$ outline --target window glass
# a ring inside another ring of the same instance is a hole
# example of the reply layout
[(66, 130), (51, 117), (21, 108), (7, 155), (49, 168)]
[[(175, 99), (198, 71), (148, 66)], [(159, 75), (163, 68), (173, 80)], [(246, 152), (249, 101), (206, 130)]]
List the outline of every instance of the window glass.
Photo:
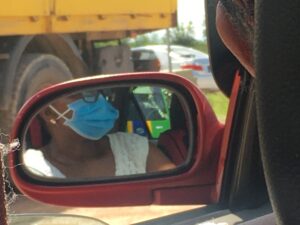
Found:
[[(183, 27), (187, 27), (188, 20), (192, 21), (195, 33), (191, 32), (185, 37), (185, 28), (182, 33), (176, 33), (176, 27), (172, 33), (174, 38), (171, 45), (185, 45), (198, 50), (194, 50), (183, 48), (172, 48), (170, 55), (173, 71), (174, 72), (192, 81), (195, 85), (205, 93), (220, 121), (224, 122), (226, 117), (228, 103), (228, 99), (221, 93), (215, 83), (211, 74), (208, 57), (206, 62), (200, 64), (208, 67), (207, 71), (189, 70), (176, 69), (190, 61), (191, 59), (202, 55), (195, 51), (201, 51), (207, 54), (207, 47), (205, 34), (204, 6), (204, 1), (192, 0), (178, 0), (178, 28)], [(82, 208), (53, 206), (33, 201), (22, 195), (18, 195), (9, 205), (9, 213), (47, 213), (72, 214), (88, 216), (102, 220), (109, 224), (132, 224), (197, 208), (204, 206), (202, 205), (179, 205), (159, 206), (155, 205), (143, 206), (117, 207), (106, 207)], [(170, 94), (162, 88), (158, 90), (145, 87), (135, 89), (131, 92), (133, 97), (128, 103), (128, 115), (126, 125), (135, 122), (138, 126), (134, 132), (156, 140), (162, 132), (170, 127)], [(168, 68), (167, 54), (162, 55), (166, 60), (158, 59), (155, 53), (148, 48), (145, 50), (139, 50), (133, 51), (131, 56), (134, 64), (134, 69), (136, 72), (145, 71), (153, 71), (153, 66), (145, 65), (145, 61), (157, 60), (160, 68)], [(166, 45), (166, 31), (159, 31), (159, 35), (146, 34), (145, 36), (139, 35), (131, 41), (126, 41), (130, 47), (145, 47), (149, 45)], [(104, 94), (108, 100), (115, 102), (115, 95), (105, 92)], [(184, 42), (187, 36), (188, 41), (190, 37), (195, 37), (196, 42)], [(145, 124), (152, 124), (155, 128), (149, 131)], [(87, 96), (88, 101), (91, 98)], [(174, 41), (182, 41), (177, 43)], [(144, 124), (143, 120), (147, 121)]]
[(132, 54), (133, 61), (134, 60), (152, 60), (156, 58), (154, 53), (152, 51), (148, 51), (144, 50), (145, 51), (134, 51)]

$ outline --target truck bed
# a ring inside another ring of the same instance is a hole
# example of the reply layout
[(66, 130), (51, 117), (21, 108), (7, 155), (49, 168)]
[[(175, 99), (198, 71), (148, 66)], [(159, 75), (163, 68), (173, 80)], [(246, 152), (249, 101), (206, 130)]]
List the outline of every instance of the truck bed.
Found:
[(95, 32), (107, 32), (108, 36), (113, 35), (116, 31), (126, 36), (134, 35), (134, 33), (171, 27), (176, 25), (176, 20), (177, 0), (92, 0), (19, 0), (7, 1), (1, 0), (0, 15), (0, 36), (41, 34), (50, 33), (72, 33)]

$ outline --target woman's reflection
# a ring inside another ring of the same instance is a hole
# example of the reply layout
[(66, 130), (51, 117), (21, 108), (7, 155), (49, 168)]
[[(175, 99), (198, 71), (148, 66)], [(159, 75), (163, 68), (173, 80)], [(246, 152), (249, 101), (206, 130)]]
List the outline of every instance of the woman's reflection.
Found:
[(39, 115), (42, 124), (43, 130), (49, 134), (48, 143), (40, 149), (35, 149), (31, 148), (26, 150), (23, 157), (26, 167), (35, 174), (42, 176), (65, 178), (86, 178), (116, 176), (138, 174), (171, 169), (175, 167), (164, 154), (144, 137), (132, 133), (118, 132), (108, 134), (112, 129), (119, 115), (119, 111), (101, 95), (91, 95), (85, 94), (59, 99), (42, 111)]

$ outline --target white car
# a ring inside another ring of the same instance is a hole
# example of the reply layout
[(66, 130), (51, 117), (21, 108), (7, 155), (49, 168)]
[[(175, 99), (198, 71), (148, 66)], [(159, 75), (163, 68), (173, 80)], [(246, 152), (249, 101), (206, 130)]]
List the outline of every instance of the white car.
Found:
[[(168, 51), (168, 45), (149, 45), (147, 46), (137, 47), (131, 49), (132, 53), (132, 59), (136, 68), (138, 68), (139, 64), (146, 62), (150, 63), (152, 61), (159, 60), (159, 70), (163, 71), (166, 70), (170, 70), (169, 66)], [(185, 65), (192, 62), (195, 58), (202, 57), (208, 57), (206, 54), (196, 50), (182, 46), (172, 45), (170, 53), (170, 58), (172, 66), (172, 70), (176, 70), (180, 69)]]
[(178, 73), (186, 77), (191, 80), (199, 87), (203, 89), (218, 90), (218, 88), (212, 76), (210, 68), (209, 56), (205, 53), (194, 49), (182, 46), (175, 45), (171, 45), (170, 57), (172, 68), (169, 68), (168, 47), (167, 45), (148, 45), (150, 46), (137, 47), (131, 49), (132, 53), (132, 59), (134, 66), (135, 71), (139, 72), (146, 71), (165, 71)]
[[(167, 45), (151, 45), (147, 46), (132, 48), (132, 58), (134, 65), (135, 71), (167, 71), (171, 70), (171, 68), (169, 68), (168, 49)], [(172, 67), (172, 70), (177, 70), (181, 68), (181, 64), (182, 66), (187, 60), (186, 58), (183, 57), (175, 51), (174, 50), (174, 46), (172, 46), (171, 49), (170, 56)], [(188, 61), (192, 61), (194, 59), (189, 58)], [(182, 48), (184, 47), (179, 47)]]

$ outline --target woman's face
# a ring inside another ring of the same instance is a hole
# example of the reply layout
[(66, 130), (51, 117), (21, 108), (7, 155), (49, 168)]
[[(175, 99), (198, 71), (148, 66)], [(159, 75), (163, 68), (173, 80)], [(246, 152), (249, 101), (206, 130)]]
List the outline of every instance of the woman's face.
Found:
[(84, 138), (91, 140), (99, 140), (113, 128), (120, 112), (115, 108), (101, 95), (97, 92), (85, 92), (82, 93), (58, 99), (47, 106), (47, 108), (44, 113), (43, 119), (45, 120), (50, 131), (54, 135), (63, 132), (63, 136), (69, 135), (68, 136), (70, 140), (70, 135), (74, 135), (74, 132)]
[(51, 132), (49, 133), (63, 132), (64, 136), (69, 133), (70, 134), (76, 134), (74, 135), (79, 136), (64, 124), (66, 120), (67, 119), (71, 119), (73, 115), (73, 111), (68, 109), (68, 104), (69, 104), (81, 98), (81, 95), (77, 94), (79, 95), (74, 95), (66, 97), (61, 98), (53, 102), (49, 105), (46, 108), (40, 115), (46, 123), (49, 131)]
[(62, 121), (60, 122), (65, 122), (65, 119), (63, 118), (70, 119), (71, 119), (73, 114), (73, 111), (69, 109), (68, 105), (78, 100), (82, 100), (86, 102), (86, 103), (93, 102), (99, 98), (99, 93), (95, 92), (84, 92), (86, 93), (72, 94), (74, 95), (64, 97), (57, 100), (49, 105), (49, 107), (57, 116), (57, 120)]
[(73, 111), (68, 108), (68, 104), (69, 104), (81, 98), (80, 96), (70, 96), (72, 97), (67, 97), (61, 98), (52, 103), (48, 106), (46, 110), (51, 121), (54, 122), (62, 123), (65, 122), (66, 119), (71, 119), (73, 114)]

